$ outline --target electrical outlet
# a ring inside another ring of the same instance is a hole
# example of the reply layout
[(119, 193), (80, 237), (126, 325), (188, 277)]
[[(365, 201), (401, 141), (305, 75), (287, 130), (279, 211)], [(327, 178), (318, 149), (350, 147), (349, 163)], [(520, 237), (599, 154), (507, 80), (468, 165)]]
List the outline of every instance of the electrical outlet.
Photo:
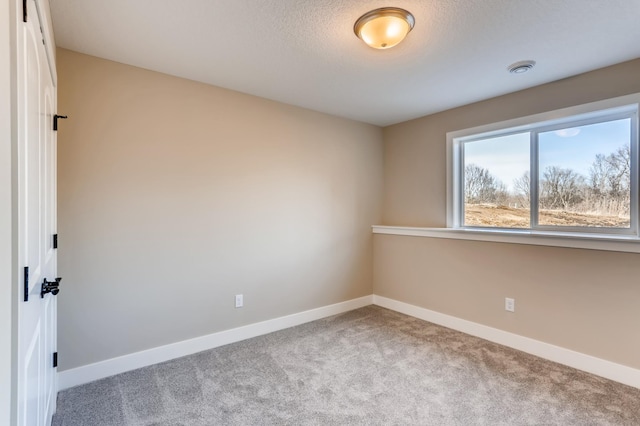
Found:
[(240, 308), (243, 307), (243, 295), (241, 294), (237, 294), (239, 295), (235, 295), (235, 306), (236, 308)]
[(515, 312), (515, 299), (511, 298), (505, 298), (505, 310), (511, 312)]

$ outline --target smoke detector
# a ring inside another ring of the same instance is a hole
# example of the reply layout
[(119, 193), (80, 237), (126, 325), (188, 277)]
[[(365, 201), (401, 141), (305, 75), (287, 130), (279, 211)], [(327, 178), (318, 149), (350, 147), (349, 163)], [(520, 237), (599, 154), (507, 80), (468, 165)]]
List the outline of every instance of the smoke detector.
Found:
[(516, 74), (520, 74), (525, 73), (530, 70), (535, 66), (536, 62), (532, 60), (527, 60), (523, 61), (520, 61), (512, 64), (507, 67), (510, 73)]

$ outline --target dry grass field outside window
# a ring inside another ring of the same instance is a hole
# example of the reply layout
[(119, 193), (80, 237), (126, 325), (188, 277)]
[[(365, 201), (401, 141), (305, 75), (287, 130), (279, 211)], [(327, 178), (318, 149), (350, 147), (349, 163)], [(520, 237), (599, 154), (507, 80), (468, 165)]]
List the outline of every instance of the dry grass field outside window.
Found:
[[(491, 227), (508, 228), (519, 228), (528, 229), (530, 226), (530, 210), (527, 208), (516, 208), (503, 205), (489, 204), (475, 204), (465, 203), (465, 226)], [(541, 215), (544, 214), (545, 220), (545, 225), (559, 226), (592, 227), (627, 228), (630, 226), (629, 216), (624, 217), (612, 215), (592, 214), (558, 210), (540, 210)]]

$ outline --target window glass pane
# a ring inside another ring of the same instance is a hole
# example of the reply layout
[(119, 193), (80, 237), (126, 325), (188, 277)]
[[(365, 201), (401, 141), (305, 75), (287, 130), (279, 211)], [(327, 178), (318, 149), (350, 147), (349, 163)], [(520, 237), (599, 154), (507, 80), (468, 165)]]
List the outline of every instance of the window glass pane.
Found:
[(630, 228), (630, 141), (631, 119), (621, 119), (613, 121), (586, 125), (539, 133), (539, 225), (552, 226), (597, 227)]
[(464, 226), (473, 226), (515, 228), (528, 228), (530, 224), (529, 179), (530, 153), (530, 133), (523, 133), (486, 139), (464, 143), (463, 148), (464, 168), (463, 172), (464, 194)]

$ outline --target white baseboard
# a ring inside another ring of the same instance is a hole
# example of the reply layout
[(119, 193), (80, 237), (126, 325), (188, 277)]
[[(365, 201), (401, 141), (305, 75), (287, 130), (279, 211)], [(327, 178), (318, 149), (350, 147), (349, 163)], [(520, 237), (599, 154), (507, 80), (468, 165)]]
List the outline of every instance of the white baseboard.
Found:
[(384, 297), (373, 295), (373, 304), (446, 327), (509, 347), (552, 361), (584, 371), (621, 383), (638, 388), (640, 388), (640, 370), (553, 345), (529, 338), (441, 313)]
[(367, 306), (373, 304), (373, 296), (369, 295), (355, 299), (294, 314), (215, 333), (110, 359), (103, 361), (67, 370), (58, 373), (58, 388), (62, 390), (125, 372), (210, 349), (284, 329)]
[(211, 334), (142, 351), (60, 372), (57, 376), (59, 391), (128, 371), (266, 334), (373, 304), (475, 336), (537, 356), (631, 386), (640, 388), (640, 370), (515, 334), (377, 295), (370, 295), (355, 299), (290, 315)]

